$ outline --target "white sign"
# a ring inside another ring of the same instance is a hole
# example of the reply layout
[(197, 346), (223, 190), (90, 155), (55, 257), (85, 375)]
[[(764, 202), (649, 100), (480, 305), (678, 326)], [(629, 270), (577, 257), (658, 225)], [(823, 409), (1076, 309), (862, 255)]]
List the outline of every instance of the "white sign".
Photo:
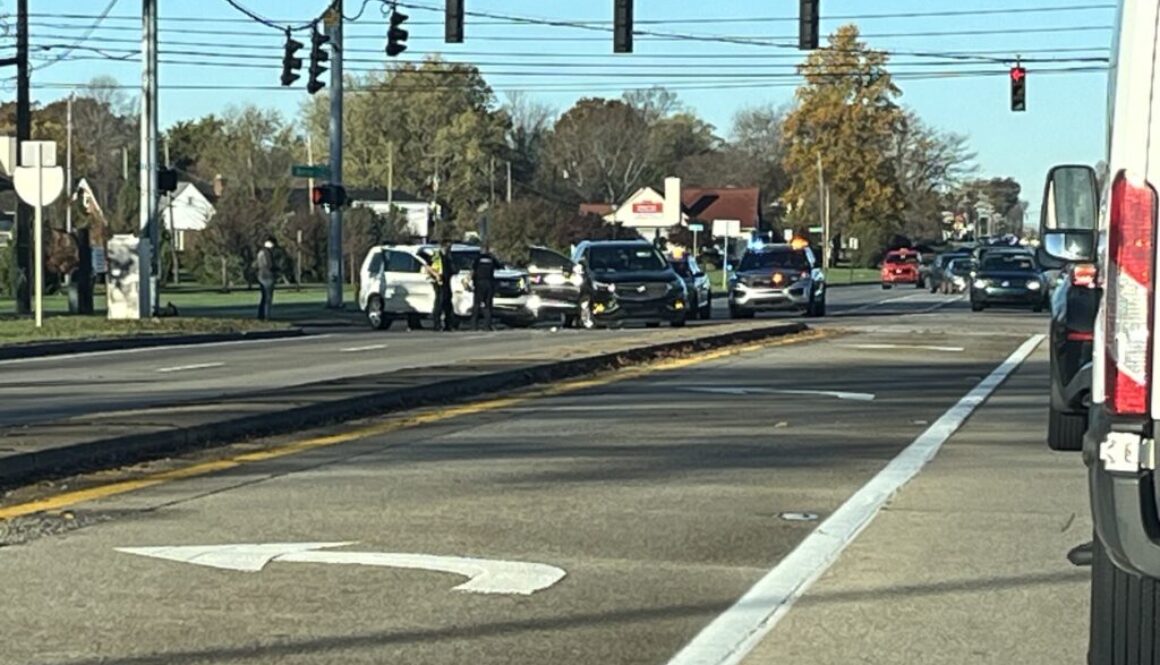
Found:
[(691, 223), (687, 226), (691, 232), (699, 233), (704, 231), (704, 225), (700, 223)]
[(546, 564), (415, 554), (337, 551), (318, 551), (355, 544), (351, 542), (331, 542), (327, 543), (242, 544), (231, 545), (117, 548), (119, 552), (236, 571), (259, 572), (270, 562), (329, 564), (375, 566), (423, 570), (451, 573), (467, 577), (467, 581), (455, 587), (457, 591), (487, 594), (528, 595), (549, 588), (566, 575), (564, 570)]
[(64, 188), (64, 170), (56, 165), (56, 143), (49, 141), (29, 141), (21, 144), (22, 156), (22, 165), (15, 168), (12, 176), (14, 186), (20, 198), (28, 205), (39, 208), (49, 205), (59, 197)]
[(741, 234), (741, 224), (740, 220), (713, 220), (713, 235), (720, 237), (739, 237)]

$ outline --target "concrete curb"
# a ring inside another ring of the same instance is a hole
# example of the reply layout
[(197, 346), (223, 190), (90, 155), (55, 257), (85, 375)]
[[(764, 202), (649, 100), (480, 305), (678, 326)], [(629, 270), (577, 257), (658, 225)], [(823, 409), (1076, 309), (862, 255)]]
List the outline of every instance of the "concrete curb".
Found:
[(382, 390), (346, 398), (169, 431), (140, 433), (86, 442), (5, 458), (0, 466), (0, 488), (9, 488), (83, 472), (100, 470), (161, 457), (195, 449), (222, 445), (252, 438), (290, 434), (304, 430), (434, 404), (572, 378), (607, 370), (648, 363), (666, 357), (688, 354), (791, 335), (809, 329), (802, 323), (786, 323), (638, 347), (567, 360), (537, 362), (517, 369), (478, 374), (467, 380), (457, 378), (399, 389)]
[(305, 332), (300, 328), (291, 328), (284, 330), (254, 331), (250, 332), (171, 335), (145, 335), (125, 337), (115, 337), (85, 340), (65, 340), (52, 342), (6, 345), (0, 346), (0, 360), (40, 357), (104, 351), (122, 350), (168, 346), (201, 344), (248, 340), (277, 339), (304, 336)]

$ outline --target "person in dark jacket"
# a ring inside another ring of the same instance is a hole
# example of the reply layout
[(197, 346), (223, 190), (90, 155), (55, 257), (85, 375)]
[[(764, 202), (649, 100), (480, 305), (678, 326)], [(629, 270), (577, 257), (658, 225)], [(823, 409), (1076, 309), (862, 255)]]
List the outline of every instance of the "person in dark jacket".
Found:
[(258, 319), (264, 321), (270, 319), (273, 294), (276, 282), (276, 271), (274, 251), (276, 244), (273, 237), (268, 237), (258, 253), (256, 261), (258, 284), (261, 292), (258, 310)]
[(487, 330), (495, 330), (492, 321), (495, 287), (495, 273), (497, 266), (497, 259), (489, 252), (489, 247), (485, 244), (473, 263), (472, 269), (473, 299), (472, 321), (474, 330), (479, 330), (479, 318), (482, 312), (485, 318), (485, 326)]

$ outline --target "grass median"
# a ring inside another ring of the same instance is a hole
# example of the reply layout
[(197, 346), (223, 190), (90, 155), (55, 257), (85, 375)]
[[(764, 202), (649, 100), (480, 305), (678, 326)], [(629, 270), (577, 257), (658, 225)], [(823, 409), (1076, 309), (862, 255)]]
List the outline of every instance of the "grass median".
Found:
[(291, 327), (289, 323), (225, 318), (169, 318), (133, 321), (112, 321), (96, 316), (70, 316), (61, 315), (45, 317), (42, 328), (36, 328), (32, 318), (0, 319), (0, 345), (8, 345), (55, 341), (73, 341), (132, 336), (169, 335), (225, 334), (286, 329)]

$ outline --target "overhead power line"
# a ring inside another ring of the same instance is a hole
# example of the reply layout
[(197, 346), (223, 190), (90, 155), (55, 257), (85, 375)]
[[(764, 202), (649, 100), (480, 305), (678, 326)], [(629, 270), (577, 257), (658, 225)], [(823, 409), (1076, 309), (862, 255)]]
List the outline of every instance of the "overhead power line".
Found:
[(67, 47), (53, 59), (35, 68), (37, 71), (41, 71), (59, 62), (70, 55), (79, 46), (89, 39), (100, 25), (106, 19), (117, 4), (118, 0), (110, 0), (102, 12), (98, 14), (82, 35), (74, 43)]
[(253, 21), (279, 31), (283, 32), (287, 29), (294, 31), (298, 31), (308, 29), (316, 23), (316, 19), (307, 22), (299, 25), (294, 25), (280, 24), (269, 19), (265, 18), (242, 5), (236, 0), (224, 0), (233, 8), (247, 16)]

